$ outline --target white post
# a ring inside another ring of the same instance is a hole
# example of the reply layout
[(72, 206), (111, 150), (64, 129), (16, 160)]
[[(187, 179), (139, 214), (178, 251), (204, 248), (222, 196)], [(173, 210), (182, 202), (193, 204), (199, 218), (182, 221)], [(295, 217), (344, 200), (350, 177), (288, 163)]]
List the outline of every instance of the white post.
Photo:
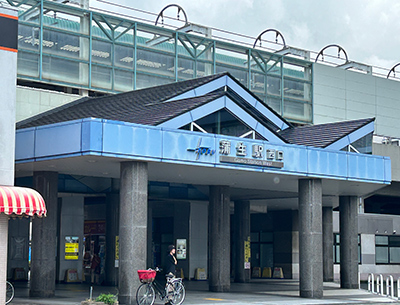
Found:
[(369, 292), (374, 293), (374, 277), (373, 273), (370, 273), (368, 276), (368, 288), (367, 288)]
[(384, 275), (380, 274), (379, 275), (377, 278), (377, 294), (379, 294), (384, 295), (383, 288), (383, 276)]
[(376, 293), (379, 294), (380, 294), (380, 279), (379, 274), (376, 279)]
[(400, 278), (398, 278), (397, 283), (397, 298), (399, 298), (400, 300)]
[(386, 294), (389, 298), (389, 296), (393, 298), (394, 297), (393, 284), (393, 276), (391, 275), (386, 278)]

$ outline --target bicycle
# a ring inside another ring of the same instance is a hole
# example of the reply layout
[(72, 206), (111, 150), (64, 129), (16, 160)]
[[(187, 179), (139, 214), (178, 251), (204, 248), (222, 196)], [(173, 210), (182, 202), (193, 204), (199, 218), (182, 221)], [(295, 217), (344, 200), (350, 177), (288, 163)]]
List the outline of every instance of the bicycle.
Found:
[(14, 296), (14, 286), (8, 281), (6, 281), (6, 300), (5, 304), (6, 304), (10, 303), (13, 300)]
[(156, 272), (161, 272), (161, 269), (157, 268), (156, 269), (138, 270), (139, 279), (142, 283), (138, 288), (136, 293), (136, 297), (137, 305), (153, 305), (155, 301), (157, 293), (161, 301), (169, 301), (173, 305), (179, 305), (183, 303), (185, 298), (185, 288), (182, 282), (182, 278), (176, 278), (168, 279), (164, 289), (161, 284), (156, 281), (155, 282)]

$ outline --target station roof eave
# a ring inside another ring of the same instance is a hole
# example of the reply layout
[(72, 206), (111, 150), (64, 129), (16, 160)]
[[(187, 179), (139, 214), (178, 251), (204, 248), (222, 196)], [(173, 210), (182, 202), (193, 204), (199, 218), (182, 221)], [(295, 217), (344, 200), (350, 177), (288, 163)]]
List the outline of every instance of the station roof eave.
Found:
[[(362, 196), (373, 192), (391, 183), (391, 163), (388, 157), (352, 153), (284, 143), (274, 144), (266, 141), (195, 132), (102, 119), (88, 118), (48, 125), (16, 130), (16, 177), (31, 176), (34, 171), (55, 171), (66, 174), (114, 178), (119, 178), (121, 161), (144, 161), (149, 163), (149, 180), (204, 185), (228, 185), (235, 189), (252, 190), (259, 197), (252, 199), (275, 198), (285, 196), (294, 197), (298, 191), (298, 178), (322, 178), (323, 195), (347, 195)], [(268, 154), (263, 160), (252, 156), (253, 147), (260, 147)], [(238, 156), (236, 148), (242, 144), (242, 149), (246, 150), (246, 155)]]

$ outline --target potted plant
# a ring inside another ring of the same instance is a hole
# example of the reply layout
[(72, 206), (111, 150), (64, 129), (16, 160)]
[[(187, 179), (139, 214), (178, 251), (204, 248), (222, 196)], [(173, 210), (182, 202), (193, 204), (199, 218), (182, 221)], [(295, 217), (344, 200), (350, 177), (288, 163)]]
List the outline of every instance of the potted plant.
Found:
[(117, 296), (113, 294), (108, 294), (102, 293), (94, 300), (91, 299), (84, 301), (81, 302), (81, 305), (118, 305), (119, 303), (117, 299)]

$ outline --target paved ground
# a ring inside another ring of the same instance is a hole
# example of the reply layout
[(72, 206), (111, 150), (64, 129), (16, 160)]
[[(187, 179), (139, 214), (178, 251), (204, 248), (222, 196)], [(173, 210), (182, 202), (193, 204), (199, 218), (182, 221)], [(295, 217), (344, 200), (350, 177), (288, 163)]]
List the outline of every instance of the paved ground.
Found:
[[(321, 304), (386, 304), (397, 301), (384, 296), (373, 295), (364, 290), (352, 289), (340, 289), (338, 284), (332, 283), (324, 283), (324, 299), (307, 299), (299, 297), (298, 286), (298, 281), (292, 280), (254, 280), (250, 283), (243, 284), (231, 283), (231, 291), (228, 293), (214, 293), (207, 291), (208, 287), (208, 282), (184, 281), (187, 293), (184, 305), (224, 305), (247, 304), (262, 305), (260, 304), (279, 305), (287, 305), (298, 304), (302, 305)], [(28, 283), (15, 283), (16, 296), (9, 305), (80, 305), (80, 302), (89, 298), (90, 286), (83, 284), (58, 284), (56, 287), (56, 297), (48, 299), (28, 298)], [(116, 287), (104, 286), (93, 286), (93, 297), (97, 296), (101, 293), (117, 293)], [(158, 299), (155, 304), (160, 305), (164, 303)]]

